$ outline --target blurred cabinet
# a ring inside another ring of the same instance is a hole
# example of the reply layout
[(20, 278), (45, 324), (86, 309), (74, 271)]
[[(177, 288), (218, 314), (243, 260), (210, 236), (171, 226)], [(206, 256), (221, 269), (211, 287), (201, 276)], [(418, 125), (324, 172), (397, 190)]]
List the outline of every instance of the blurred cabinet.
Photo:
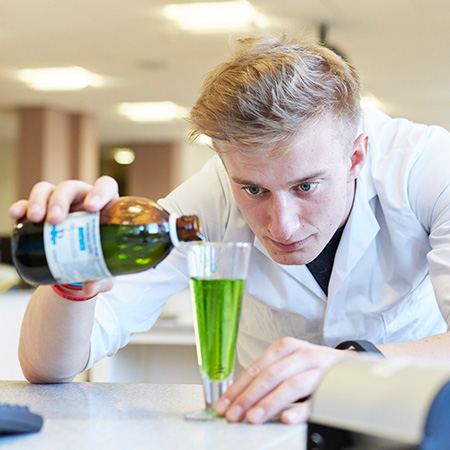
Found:
[(167, 383), (184, 384), (200, 384), (201, 380), (197, 360), (191, 302), (189, 290), (185, 289), (168, 300), (161, 316), (149, 332), (134, 334), (129, 344), (125, 347), (119, 350), (115, 356), (101, 360), (89, 372), (89, 381), (112, 382), (143, 382), (163, 384)]
[(161, 318), (149, 332), (135, 334), (128, 345), (117, 352), (116, 356), (105, 358), (89, 370), (89, 380), (103, 382), (141, 382), (163, 384), (200, 384), (201, 380), (197, 360), (193, 326), (178, 323), (174, 320)]

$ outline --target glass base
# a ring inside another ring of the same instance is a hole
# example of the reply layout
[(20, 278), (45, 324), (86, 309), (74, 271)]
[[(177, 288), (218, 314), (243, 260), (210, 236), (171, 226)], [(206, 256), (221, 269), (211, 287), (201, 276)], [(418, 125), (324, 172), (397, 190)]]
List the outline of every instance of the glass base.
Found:
[(215, 406), (219, 399), (232, 383), (233, 381), (233, 373), (227, 378), (220, 381), (214, 381), (202, 375), (203, 381), (203, 387), (205, 402), (205, 409), (185, 414), (185, 418), (188, 420), (193, 420), (206, 421), (217, 420), (223, 418), (215, 412)]
[(224, 417), (219, 415), (212, 409), (202, 409), (204, 410), (193, 411), (195, 412), (186, 413), (184, 417), (185, 417), (186, 420), (201, 421), (212, 421), (216, 420), (225, 419)]
[(233, 373), (227, 378), (220, 381), (214, 381), (202, 375), (203, 381), (203, 385), (205, 400), (206, 409), (214, 410), (215, 406), (219, 399), (232, 383), (233, 381)]

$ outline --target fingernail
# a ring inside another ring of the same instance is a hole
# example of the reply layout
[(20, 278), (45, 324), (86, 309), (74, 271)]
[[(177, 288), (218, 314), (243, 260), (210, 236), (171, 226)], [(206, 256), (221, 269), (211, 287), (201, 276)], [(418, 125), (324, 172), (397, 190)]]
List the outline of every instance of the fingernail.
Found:
[(300, 415), (295, 411), (285, 411), (283, 415), (285, 420), (289, 423), (294, 423), (298, 422)]
[(18, 207), (11, 207), (9, 210), (9, 215), (10, 219), (15, 220), (17, 220), (23, 217), (24, 213), (24, 210)]
[(101, 200), (99, 196), (97, 195), (91, 195), (87, 200), (87, 204), (92, 208), (97, 208), (100, 206)]
[(28, 210), (29, 214), (39, 213), (41, 212), (41, 208), (39, 204), (33, 203), (35, 204), (30, 205)]
[(259, 422), (263, 417), (265, 413), (265, 410), (261, 407), (257, 407), (252, 409), (246, 415), (248, 421), (255, 423)]
[(242, 413), (242, 408), (239, 406), (233, 406), (226, 415), (227, 420), (231, 421), (229, 422), (234, 422), (238, 420), (240, 417)]
[(60, 206), (58, 205), (54, 205), (50, 210), (48, 216), (51, 218), (59, 218), (62, 213), (62, 210)]
[(230, 400), (228, 398), (224, 398), (220, 400), (219, 400), (216, 406), (216, 411), (219, 415), (223, 415), (230, 404)]

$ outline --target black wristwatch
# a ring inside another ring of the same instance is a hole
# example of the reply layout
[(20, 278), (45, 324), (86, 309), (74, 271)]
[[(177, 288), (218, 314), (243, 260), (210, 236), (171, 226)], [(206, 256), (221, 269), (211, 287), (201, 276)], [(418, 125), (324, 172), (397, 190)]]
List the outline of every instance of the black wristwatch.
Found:
[(335, 347), (337, 349), (342, 349), (340, 350), (349, 349), (353, 349), (358, 352), (362, 352), (375, 353), (384, 356), (382, 352), (372, 343), (366, 340), (348, 340), (342, 342)]

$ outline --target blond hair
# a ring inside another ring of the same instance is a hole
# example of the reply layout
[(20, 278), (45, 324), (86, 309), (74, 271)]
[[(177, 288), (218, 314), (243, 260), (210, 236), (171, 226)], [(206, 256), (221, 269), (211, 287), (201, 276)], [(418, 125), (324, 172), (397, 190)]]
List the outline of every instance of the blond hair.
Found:
[(269, 148), (282, 141), (287, 141), (304, 130), (325, 115), (331, 113), (336, 120), (344, 139), (354, 139), (360, 116), (359, 94), (360, 90), (360, 80), (356, 69), (331, 50), (319, 45), (297, 42), (283, 36), (279, 38), (267, 37), (240, 39), (231, 57), (206, 76), (200, 95), (188, 118), (192, 128), (191, 133), (192, 140), (204, 133), (215, 141), (227, 141), (242, 151), (259, 147)]

